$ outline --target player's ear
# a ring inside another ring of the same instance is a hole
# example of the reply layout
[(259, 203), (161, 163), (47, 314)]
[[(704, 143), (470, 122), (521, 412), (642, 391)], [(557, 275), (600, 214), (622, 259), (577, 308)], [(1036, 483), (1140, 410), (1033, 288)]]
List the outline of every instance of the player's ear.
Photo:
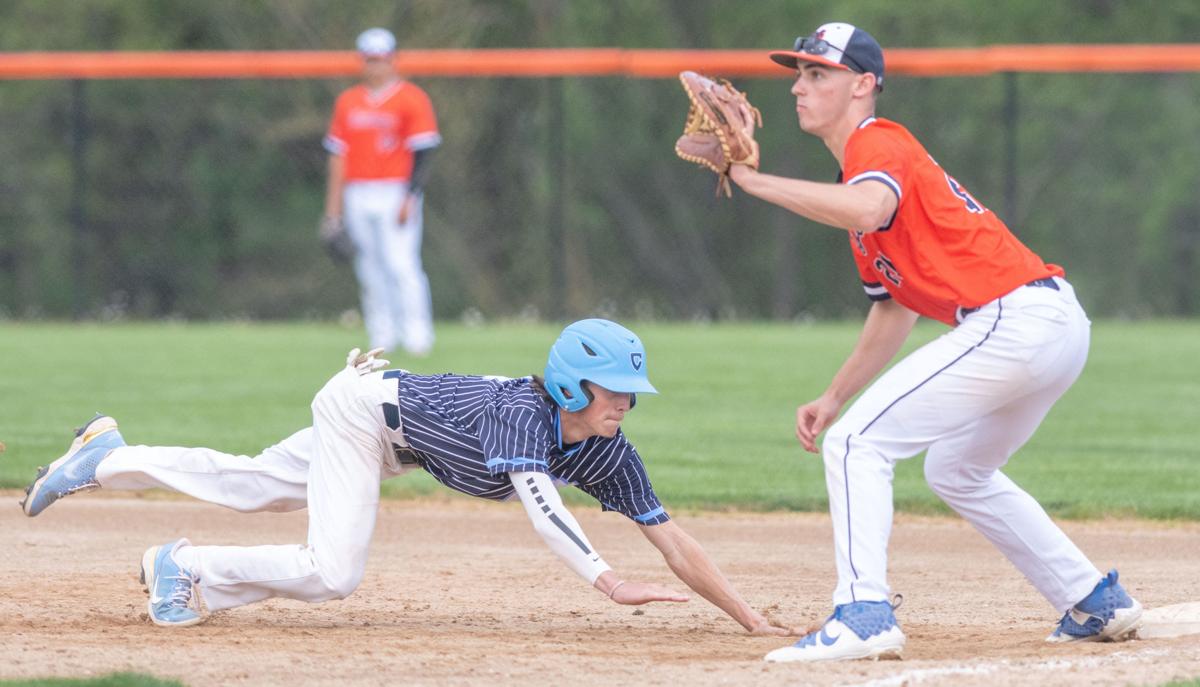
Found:
[(877, 78), (874, 73), (865, 73), (857, 74), (854, 85), (854, 95), (860, 97), (873, 96), (877, 90)]

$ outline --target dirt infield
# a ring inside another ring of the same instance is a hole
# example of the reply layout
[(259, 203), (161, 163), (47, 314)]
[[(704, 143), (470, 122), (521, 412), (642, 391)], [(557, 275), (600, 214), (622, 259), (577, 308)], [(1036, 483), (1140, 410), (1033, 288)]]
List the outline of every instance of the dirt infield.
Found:
[[(631, 607), (613, 605), (559, 564), (532, 531), (519, 504), (453, 501), (386, 503), (380, 516), (366, 579), (353, 597), (318, 605), (279, 600), (216, 614), (204, 626), (168, 631), (148, 624), (136, 569), (144, 548), (183, 535), (206, 545), (302, 542), (307, 524), (303, 513), (244, 515), (185, 500), (120, 498), (99, 494), (72, 497), (32, 521), (19, 513), (16, 491), (0, 494), (0, 582), (0, 677), (87, 676), (128, 669), (181, 679), (188, 684), (305, 685), (364, 684), (785, 685), (1027, 685), (1069, 682), (1093, 685), (1155, 684), (1200, 675), (1200, 642), (1197, 637), (1052, 647), (1041, 641), (1057, 619), (1055, 613), (983, 539), (960, 520), (898, 517), (892, 544), (892, 586), (906, 597), (898, 616), (909, 638), (904, 661), (806, 666), (764, 664), (761, 658), (782, 641), (748, 637), (733, 622), (700, 598), (684, 604)], [(828, 614), (833, 568), (828, 518), (817, 515), (676, 513), (677, 521), (696, 536), (753, 604), (790, 623), (807, 623)], [(1200, 600), (1200, 525), (1110, 521), (1066, 524), (1066, 529), (1100, 566), (1119, 565), (1124, 583), (1148, 607)], [(604, 557), (626, 576), (669, 583), (676, 582), (656, 551), (623, 517), (576, 507), (577, 516)]]

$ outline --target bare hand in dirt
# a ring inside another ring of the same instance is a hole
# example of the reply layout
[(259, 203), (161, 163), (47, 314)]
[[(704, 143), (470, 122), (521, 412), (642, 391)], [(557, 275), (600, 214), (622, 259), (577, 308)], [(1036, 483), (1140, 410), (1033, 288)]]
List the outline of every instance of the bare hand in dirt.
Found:
[(626, 581), (615, 590), (611, 598), (615, 602), (625, 605), (638, 605), (658, 601), (685, 602), (689, 601), (689, 596), (663, 585), (630, 581)]
[(753, 636), (800, 636), (808, 632), (803, 628), (786, 625), (779, 621), (768, 617), (760, 619), (762, 620), (747, 631)]

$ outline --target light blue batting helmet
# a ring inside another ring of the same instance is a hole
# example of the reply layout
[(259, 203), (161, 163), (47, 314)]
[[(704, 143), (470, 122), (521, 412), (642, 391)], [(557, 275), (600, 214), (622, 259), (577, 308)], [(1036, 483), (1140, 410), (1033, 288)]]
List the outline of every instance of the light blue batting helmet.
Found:
[(584, 379), (616, 393), (658, 393), (647, 377), (645, 348), (636, 334), (617, 323), (602, 319), (586, 319), (567, 325), (551, 348), (544, 374), (546, 389), (558, 405), (569, 412), (576, 412), (585, 408), (590, 401), (582, 386)]

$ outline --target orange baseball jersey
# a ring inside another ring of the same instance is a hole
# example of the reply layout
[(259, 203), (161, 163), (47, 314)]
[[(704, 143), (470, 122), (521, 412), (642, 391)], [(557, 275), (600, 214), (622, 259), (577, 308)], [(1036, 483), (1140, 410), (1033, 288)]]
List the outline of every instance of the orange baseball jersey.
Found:
[(886, 184), (898, 197), (898, 207), (889, 224), (873, 232), (850, 231), (851, 248), (867, 294), (873, 300), (893, 299), (919, 314), (955, 326), (958, 307), (971, 308), (986, 304), (1030, 281), (1064, 274), (1061, 267), (1045, 263), (1010, 232), (1006, 225), (941, 168), (909, 131), (895, 122), (873, 117), (866, 119), (848, 138), (840, 182), (851, 184), (873, 181)]
[(432, 104), (425, 91), (407, 81), (401, 80), (375, 93), (361, 84), (346, 90), (337, 99), (329, 130), (324, 140), (326, 150), (345, 157), (345, 180), (393, 180), (407, 181), (412, 175), (413, 151), (436, 147), (441, 141)]

